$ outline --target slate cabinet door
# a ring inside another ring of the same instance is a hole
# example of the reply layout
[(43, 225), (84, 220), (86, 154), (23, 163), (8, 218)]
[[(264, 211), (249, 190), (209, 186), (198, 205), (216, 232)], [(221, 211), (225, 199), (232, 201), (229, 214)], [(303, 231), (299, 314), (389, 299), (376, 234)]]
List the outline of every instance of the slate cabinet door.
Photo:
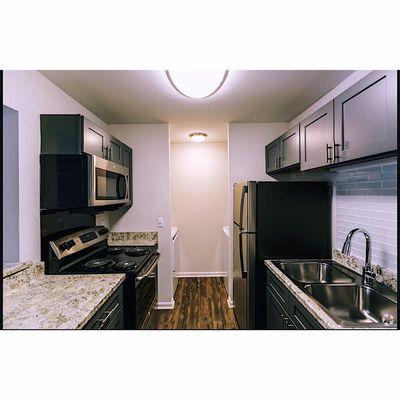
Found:
[(265, 149), (266, 171), (267, 173), (275, 171), (279, 169), (280, 155), (280, 142), (279, 138), (278, 138), (266, 146)]
[(82, 329), (89, 330), (109, 330), (124, 329), (123, 297), (123, 285), (120, 285), (119, 287), (86, 324)]
[(279, 281), (271, 271), (267, 270), (267, 297), (266, 301), (267, 307), (266, 323), (267, 329), (276, 330), (305, 330), (323, 329), (314, 318), (297, 300), (289, 291), (284, 284)]
[(129, 168), (132, 168), (132, 149), (126, 146), (123, 146), (122, 151), (122, 165)]
[(334, 118), (334, 113), (333, 100), (324, 106), (300, 123), (300, 154), (301, 158), (300, 165), (302, 171), (329, 165), (333, 163), (334, 151), (334, 134), (333, 130)]
[(288, 315), (275, 296), (269, 288), (267, 288), (267, 329), (272, 330), (297, 330), (297, 327), (293, 323)]
[(109, 140), (108, 146), (109, 148), (109, 157), (108, 159), (118, 164), (123, 165), (123, 152), (124, 144), (122, 143), (117, 139), (110, 135)]
[(280, 137), (280, 157), (281, 155), (280, 164), (280, 168), (286, 168), (298, 164), (300, 161), (300, 137), (299, 124), (297, 124)]
[(107, 132), (97, 126), (87, 118), (83, 117), (83, 122), (84, 126), (83, 133), (83, 150), (85, 153), (94, 155), (103, 158), (108, 158), (108, 146), (109, 136)]
[(396, 150), (397, 146), (397, 71), (373, 71), (364, 78), (349, 88), (335, 99), (335, 142), (336, 146), (335, 161), (340, 162)]

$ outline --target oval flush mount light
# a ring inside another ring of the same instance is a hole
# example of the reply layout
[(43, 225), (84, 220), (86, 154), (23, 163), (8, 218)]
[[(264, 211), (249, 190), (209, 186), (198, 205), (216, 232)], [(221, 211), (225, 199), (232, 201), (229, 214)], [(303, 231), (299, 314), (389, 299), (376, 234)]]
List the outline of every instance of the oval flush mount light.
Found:
[(172, 86), (182, 95), (190, 98), (199, 99), (203, 99), (211, 96), (217, 92), (223, 85), (228, 75), (228, 70), (198, 71), (178, 71), (166, 70), (166, 74)]
[(208, 135), (204, 133), (200, 132), (195, 132), (190, 134), (189, 133), (189, 138), (194, 142), (195, 142), (199, 143), (204, 141), (207, 137)]

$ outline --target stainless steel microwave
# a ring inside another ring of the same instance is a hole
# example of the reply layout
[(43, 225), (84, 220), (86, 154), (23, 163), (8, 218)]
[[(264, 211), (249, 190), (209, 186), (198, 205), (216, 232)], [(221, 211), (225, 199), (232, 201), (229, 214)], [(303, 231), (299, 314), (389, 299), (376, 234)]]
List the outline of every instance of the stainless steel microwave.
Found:
[(41, 210), (48, 210), (67, 209), (132, 204), (131, 193), (131, 185), (129, 173), (129, 168), (93, 155), (84, 154), (76, 155), (64, 155), (42, 154), (40, 158), (41, 176)]

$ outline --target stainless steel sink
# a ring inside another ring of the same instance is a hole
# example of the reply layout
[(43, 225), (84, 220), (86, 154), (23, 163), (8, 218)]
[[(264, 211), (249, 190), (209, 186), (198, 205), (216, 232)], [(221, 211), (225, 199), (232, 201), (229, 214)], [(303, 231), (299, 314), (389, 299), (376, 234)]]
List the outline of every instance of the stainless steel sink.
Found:
[(354, 279), (350, 276), (339, 270), (329, 263), (323, 262), (309, 261), (311, 262), (280, 262), (279, 267), (285, 275), (294, 280), (303, 284), (316, 283), (349, 283), (354, 282)]
[(304, 289), (307, 293), (320, 303), (337, 322), (344, 326), (357, 326), (361, 327), (366, 324), (379, 324), (384, 326), (391, 322), (395, 324), (397, 321), (397, 303), (392, 301), (375, 290), (367, 286), (351, 284), (343, 285), (315, 284), (305, 285)]

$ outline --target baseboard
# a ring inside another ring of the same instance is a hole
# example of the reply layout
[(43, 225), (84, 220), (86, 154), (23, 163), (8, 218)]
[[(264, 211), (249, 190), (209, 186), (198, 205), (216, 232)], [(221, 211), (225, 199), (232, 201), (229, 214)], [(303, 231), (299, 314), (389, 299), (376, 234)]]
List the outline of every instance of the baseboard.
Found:
[(187, 277), (224, 277), (228, 276), (228, 272), (226, 271), (210, 271), (208, 272), (174, 272), (174, 277), (180, 278)]
[(155, 308), (158, 309), (173, 309), (174, 307), (175, 301), (173, 300), (170, 302), (159, 302), (157, 303)]
[(231, 298), (228, 296), (227, 301), (229, 309), (230, 308), (234, 308), (234, 304)]

